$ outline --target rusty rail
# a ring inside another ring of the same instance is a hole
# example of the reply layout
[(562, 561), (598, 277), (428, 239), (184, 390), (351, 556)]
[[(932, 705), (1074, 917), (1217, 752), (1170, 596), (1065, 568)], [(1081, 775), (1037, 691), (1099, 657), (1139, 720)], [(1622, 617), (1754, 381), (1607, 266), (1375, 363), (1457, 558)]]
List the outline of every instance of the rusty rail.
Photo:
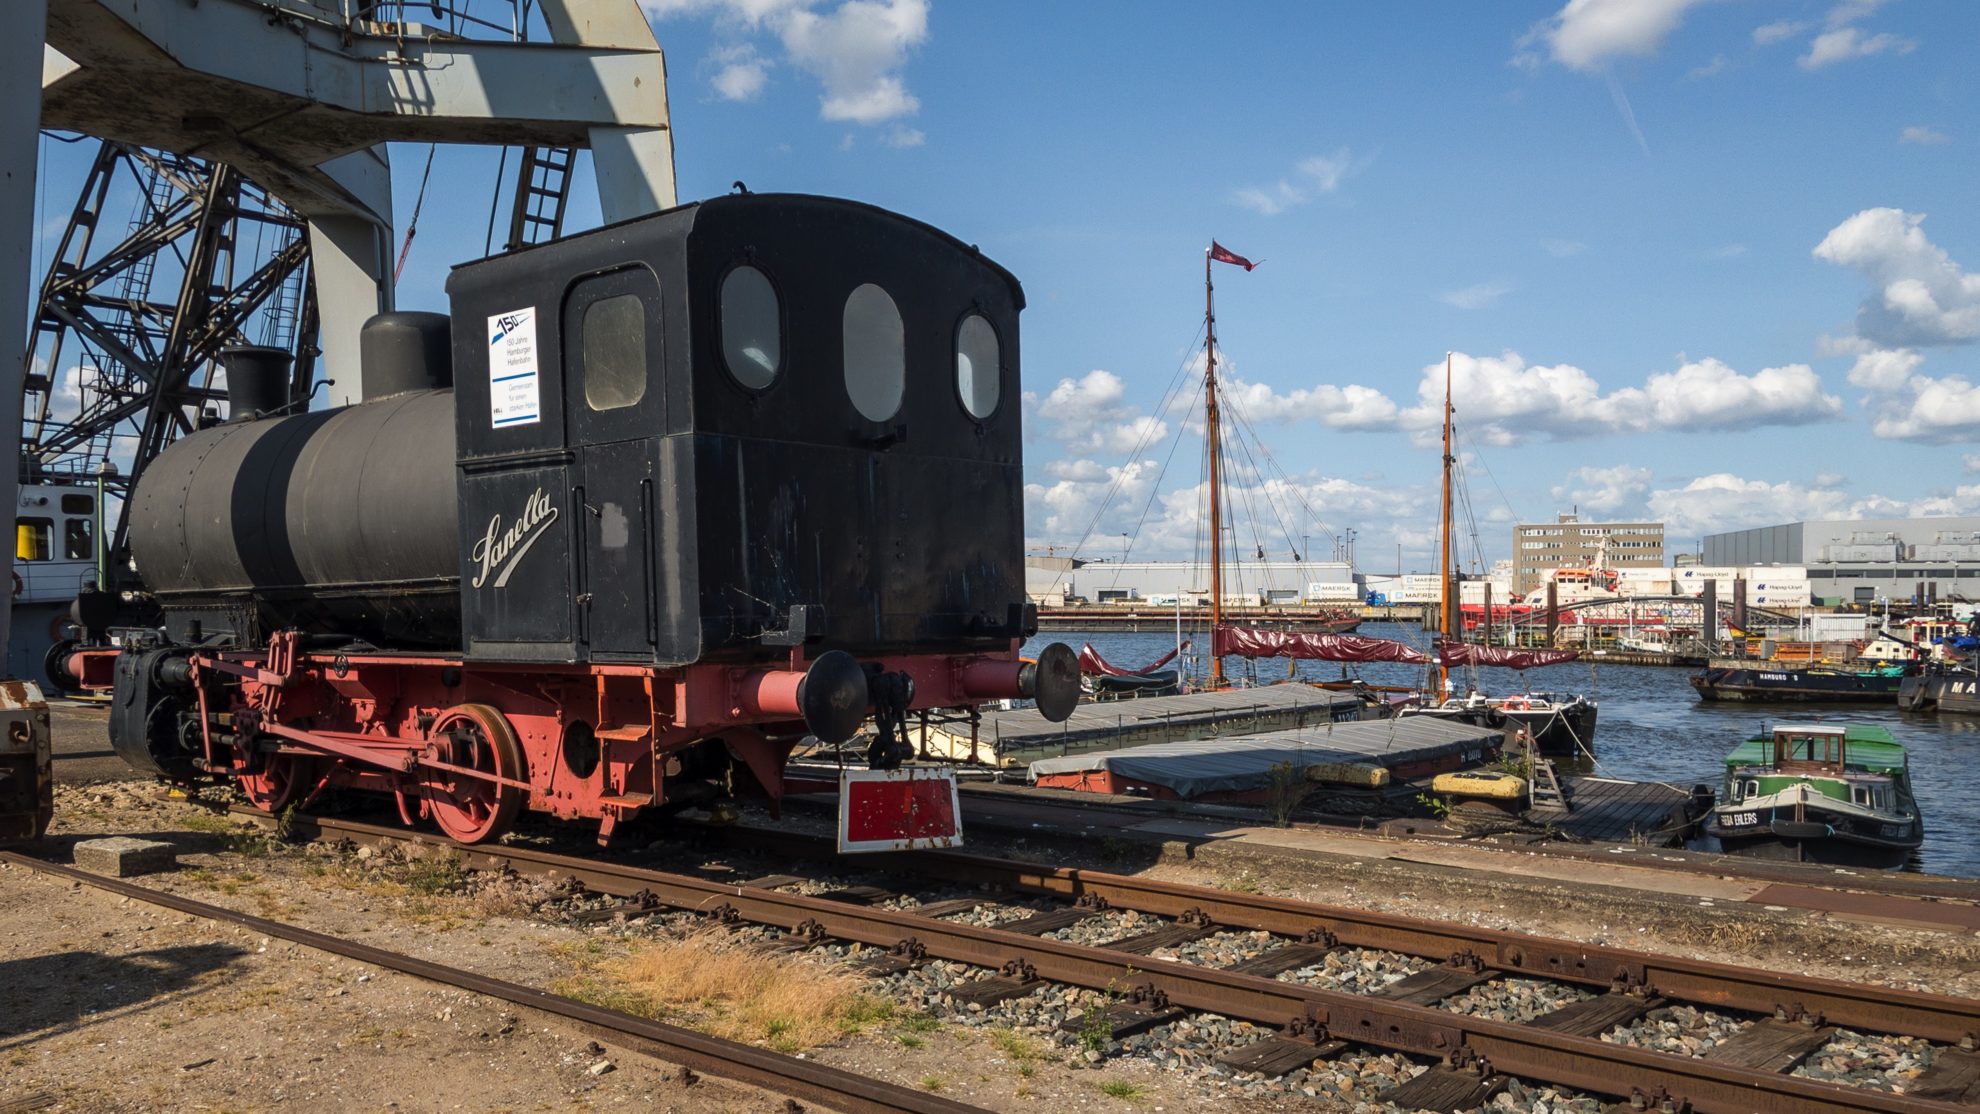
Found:
[[(1071, 868), (1057, 868), (949, 851), (865, 856), (875, 866), (1069, 900), (1095, 895), (1115, 907), (1171, 918), (1195, 908), (1220, 927), (1264, 931), (1297, 938), (1316, 928), (1332, 934), (1342, 945), (1380, 949), (1439, 960), (1466, 951), (1500, 971), (1606, 989), (1617, 982), (1653, 988), (1659, 996), (1698, 1005), (1757, 1013), (1820, 1013), (1832, 1024), (1953, 1043), (1980, 1039), (1980, 1001), (1757, 969), (1451, 923)], [(778, 854), (824, 859), (836, 856), (831, 840), (757, 828), (709, 828), (709, 832), (744, 847), (764, 848)]]
[[(1161, 995), (1171, 1004), (1280, 1027), (1299, 1023), (1304, 1031), (1387, 1050), (1438, 1057), (1484, 1057), (1493, 1070), (1609, 1095), (1669, 1093), (1703, 1114), (1855, 1114), (1878, 1111), (1906, 1114), (1973, 1114), (1970, 1107), (1694, 1059), (1421, 1006), (1177, 963), (1137, 966), (1137, 955), (886, 910), (528, 849), (490, 845), (460, 847), (420, 832), (300, 816), (293, 822), (298, 833), (452, 848), (471, 867), (507, 866), (526, 873), (570, 877), (593, 891), (620, 897), (644, 896), (666, 906), (735, 921), (771, 925), (813, 940), (833, 938), (992, 968), (1020, 970), (1032, 976), (1089, 988)], [(1454, 941), (1468, 931), (1444, 925)], [(1026, 867), (1044, 877), (1062, 872)], [(1309, 907), (1304, 924), (1316, 923)]]
[(0, 850), (0, 861), (205, 919), (236, 924), (257, 933), (566, 1018), (594, 1032), (689, 1068), (854, 1114), (985, 1114), (984, 1109), (747, 1045), (593, 1005), (512, 982), (428, 961), (16, 853)]

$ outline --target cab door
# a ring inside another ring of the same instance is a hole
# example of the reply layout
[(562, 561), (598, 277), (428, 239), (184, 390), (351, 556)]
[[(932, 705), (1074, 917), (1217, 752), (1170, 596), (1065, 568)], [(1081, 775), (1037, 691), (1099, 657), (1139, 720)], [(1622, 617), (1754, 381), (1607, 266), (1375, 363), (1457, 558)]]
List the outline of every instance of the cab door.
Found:
[(564, 306), (566, 444), (572, 455), (576, 607), (580, 644), (591, 660), (643, 661), (652, 659), (657, 638), (656, 591), (660, 558), (655, 545), (655, 442), (666, 421), (663, 383), (665, 324), (658, 280), (647, 267), (633, 266), (588, 277), (573, 286)]

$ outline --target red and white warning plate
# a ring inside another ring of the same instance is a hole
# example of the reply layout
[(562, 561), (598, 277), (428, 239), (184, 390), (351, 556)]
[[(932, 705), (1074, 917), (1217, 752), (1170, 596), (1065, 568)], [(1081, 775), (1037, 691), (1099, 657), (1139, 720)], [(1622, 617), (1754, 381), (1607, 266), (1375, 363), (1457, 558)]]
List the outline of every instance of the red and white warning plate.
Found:
[(838, 831), (838, 851), (847, 853), (950, 848), (962, 845), (957, 785), (952, 768), (905, 768), (890, 771), (850, 770), (840, 772), (841, 802)]

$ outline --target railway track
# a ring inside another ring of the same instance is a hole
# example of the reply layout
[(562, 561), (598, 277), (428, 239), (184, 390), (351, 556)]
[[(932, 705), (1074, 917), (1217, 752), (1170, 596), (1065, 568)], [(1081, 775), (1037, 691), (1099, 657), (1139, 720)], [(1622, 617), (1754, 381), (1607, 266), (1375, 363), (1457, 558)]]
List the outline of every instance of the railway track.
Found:
[[(1184, 885), (949, 853), (884, 856), (870, 865), (1061, 900), (1062, 906), (998, 928), (946, 920), (983, 899), (958, 899), (910, 909), (880, 907), (896, 895), (880, 887), (855, 887), (828, 897), (779, 891), (799, 878), (779, 874), (736, 884), (514, 846), (459, 847), (420, 833), (341, 820), (298, 817), (293, 829), (303, 837), (452, 847), (468, 866), (574, 879), (590, 891), (621, 899), (626, 913), (680, 910), (783, 930), (794, 946), (840, 940), (883, 949), (901, 969), (934, 957), (996, 971), (958, 996), (991, 1005), (1053, 982), (1117, 994), (1106, 1023), (1126, 1034), (1200, 1010), (1275, 1028), (1281, 1034), (1225, 1061), (1236, 1070), (1281, 1073), (1354, 1045), (1439, 1059), (1443, 1064), (1384, 1096), (1400, 1105), (1459, 1110), (1482, 1100), (1510, 1076), (1621, 1098), (1645, 1109), (1745, 1112), (1973, 1111), (1980, 1102), (1980, 1057), (1971, 1050), (1980, 1025), (1980, 1002), (1730, 966)], [(1924, 1038), (1947, 1044), (1907, 1095), (1786, 1075), (1834, 1035), (1838, 1026)], [(1600, 1040), (1600, 1035), (1674, 1001), (1757, 1015), (1759, 1019), (1703, 1056), (1686, 1056)], [(1501, 975), (1556, 980), (1601, 992), (1524, 1024), (1437, 1009), (1437, 1002)], [(1441, 961), (1371, 995), (1277, 979), (1278, 974), (1317, 962), (1335, 948), (1378, 948)], [(1232, 928), (1271, 933), (1281, 945), (1230, 969), (1146, 959), (1147, 952)], [(1162, 929), (1096, 946), (1048, 937), (1111, 908), (1162, 917)], [(752, 831), (746, 838), (775, 855), (822, 858), (830, 844), (807, 837)]]
[(421, 959), (9, 851), (0, 851), (0, 861), (203, 919), (237, 925), (264, 935), (565, 1018), (591, 1033), (690, 1069), (853, 1114), (985, 1114), (982, 1108), (720, 1038), (586, 1003), (509, 981)]

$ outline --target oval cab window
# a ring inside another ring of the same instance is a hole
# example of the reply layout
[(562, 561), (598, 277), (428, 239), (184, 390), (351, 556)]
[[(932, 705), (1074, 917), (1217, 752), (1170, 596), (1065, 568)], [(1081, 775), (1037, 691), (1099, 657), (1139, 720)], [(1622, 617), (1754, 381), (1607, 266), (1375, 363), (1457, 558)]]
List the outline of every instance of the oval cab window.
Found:
[(876, 284), (864, 284), (853, 291), (846, 303), (843, 316), (843, 362), (847, 392), (856, 409), (869, 420), (885, 421), (899, 412), (903, 394), (905, 370), (904, 332), (901, 316), (892, 298)]
[(1000, 395), (1000, 350), (995, 330), (981, 314), (970, 314), (962, 323), (957, 334), (956, 357), (957, 388), (963, 405), (970, 416), (979, 420), (987, 418), (996, 409)]
[(780, 313), (777, 293), (767, 277), (755, 267), (743, 265), (732, 270), (723, 280), (720, 293), (720, 314), (724, 361), (732, 377), (744, 387), (759, 389), (769, 386), (779, 374), (781, 363)]

